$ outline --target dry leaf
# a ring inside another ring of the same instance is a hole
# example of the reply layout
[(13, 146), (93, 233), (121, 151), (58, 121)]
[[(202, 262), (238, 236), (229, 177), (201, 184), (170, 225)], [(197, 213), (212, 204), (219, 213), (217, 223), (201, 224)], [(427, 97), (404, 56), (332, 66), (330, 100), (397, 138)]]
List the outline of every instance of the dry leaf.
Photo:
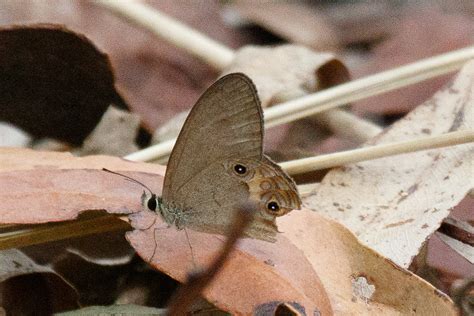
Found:
[(79, 145), (93, 129), (111, 102), (123, 107), (123, 102), (114, 87), (114, 80), (110, 64), (106, 56), (102, 53), (86, 38), (57, 25), (33, 25), (0, 29), (0, 68), (0, 119), (18, 126), (37, 137), (49, 137)]
[[(280, 235), (277, 242), (273, 244), (264, 241), (249, 239), (241, 240), (222, 270), (213, 282), (203, 293), (205, 298), (219, 308), (232, 313), (248, 314), (276, 303), (292, 302), (296, 304), (311, 314), (319, 311), (322, 315), (331, 313), (331, 308), (325, 291), (317, 275), (301, 252), (297, 249), (284, 237)], [(132, 215), (132, 224), (135, 228), (134, 232), (127, 233), (127, 238), (143, 259), (161, 271), (182, 282), (186, 281), (187, 273), (193, 269), (194, 263), (198, 267), (207, 267), (224, 243), (224, 236), (199, 232), (187, 229), (187, 232), (170, 227), (158, 217), (149, 212), (142, 212)]]
[[(425, 282), (359, 244), (349, 232), (336, 223), (325, 220), (315, 213), (304, 210), (285, 217), (280, 222), (280, 228), (283, 232), (275, 244), (253, 239), (243, 239), (224, 268), (208, 289), (203, 293), (205, 298), (221, 309), (232, 312), (247, 313), (272, 309), (286, 303), (299, 311), (303, 310), (308, 314), (331, 314), (331, 310), (342, 311), (354, 309), (366, 313), (374, 311), (374, 314), (430, 309), (451, 314), (452, 305), (449, 300)], [(0, 223), (32, 223), (63, 220), (75, 218), (82, 211), (93, 209), (105, 209), (110, 212), (134, 213), (131, 217), (132, 223), (137, 229), (127, 235), (132, 245), (145, 260), (152, 258), (151, 264), (177, 280), (184, 281), (187, 274), (193, 267), (193, 259), (185, 232), (170, 228), (156, 215), (148, 211), (138, 212), (141, 188), (127, 182), (121, 178), (98, 170), (104, 166), (113, 170), (121, 171), (144, 182), (159, 194), (164, 172), (163, 167), (142, 163), (134, 163), (111, 157), (97, 156), (78, 158), (62, 153), (46, 153), (23, 149), (0, 149), (0, 185), (5, 189), (0, 200)], [(222, 245), (225, 237), (187, 230), (197, 266), (206, 266)], [(395, 290), (392, 284), (398, 284)]]
[(39, 223), (68, 220), (76, 218), (79, 212), (87, 210), (106, 210), (111, 213), (128, 213), (141, 210), (140, 197), (143, 191), (141, 187), (126, 181), (121, 177), (100, 170), (105, 168), (121, 172), (146, 184), (158, 193), (161, 189), (161, 183), (157, 182), (156, 175), (164, 173), (164, 167), (157, 165), (129, 162), (120, 158), (105, 156), (91, 156), (78, 158), (66, 153), (41, 152), (25, 149), (14, 149), (0, 148), (0, 186), (2, 190), (0, 194), (0, 223)]
[[(7, 189), (1, 192), (0, 207), (0, 223), (35, 223), (66, 220), (75, 218), (83, 210), (104, 209), (112, 213), (130, 213), (141, 209), (140, 200), (142, 188), (125, 181), (120, 177), (106, 173), (96, 169), (104, 167), (123, 172), (149, 185), (159, 195), (164, 168), (150, 164), (127, 162), (121, 159), (104, 156), (93, 156), (82, 158), (75, 158), (68, 154), (39, 152), (23, 149), (0, 149), (0, 186)], [(227, 281), (214, 283), (217, 287), (206, 297), (217, 306), (228, 310), (250, 312), (260, 304), (268, 304), (273, 301), (298, 302), (308, 310), (317, 310), (326, 314), (331, 310), (324, 290), (316, 274), (299, 251), (283, 240), (278, 248), (271, 248), (273, 261), (264, 262), (266, 242), (260, 241), (250, 242), (250, 249), (240, 253), (230, 268), (230, 273), (222, 273), (220, 277)], [(174, 278), (183, 281), (188, 271), (192, 267), (184, 232), (167, 229), (161, 230), (162, 236), (158, 236), (160, 251), (160, 255), (164, 255), (170, 270), (163, 270)], [(201, 246), (196, 246), (196, 256), (203, 256), (206, 263), (222, 244), (222, 237), (190, 231), (191, 242)], [(149, 258), (156, 243), (153, 234), (153, 230), (149, 228), (146, 232), (136, 231), (132, 234), (132, 244), (145, 259)], [(227, 283), (240, 281), (241, 292), (248, 294), (236, 297)], [(133, 217), (146, 217), (159, 223), (159, 218), (150, 212), (142, 212)], [(166, 256), (167, 250), (176, 249), (181, 255)], [(282, 265), (286, 271), (275, 271), (275, 267)], [(241, 266), (248, 266), (246, 272), (242, 271)]]
[(317, 90), (321, 86), (327, 87), (327, 83), (322, 83), (318, 81), (317, 73), (318, 69), (337, 60), (332, 54), (326, 53), (316, 53), (302, 46), (292, 45), (284, 45), (273, 47), (246, 46), (238, 50), (232, 63), (224, 70), (223, 74), (235, 72), (242, 72), (249, 76), (256, 85), (260, 100), (263, 108), (270, 106), (280, 99), (279, 95), (283, 94), (299, 92), (312, 92)]
[[(403, 267), (408, 267), (412, 260), (428, 237), (435, 231), (454, 206), (460, 202), (473, 186), (472, 177), (472, 168), (474, 145), (469, 144), (402, 155), (360, 163), (332, 170), (324, 179), (314, 195), (306, 199), (308, 206), (312, 209), (335, 219), (342, 223), (355, 233), (361, 241)], [(437, 135), (451, 131), (472, 129), (474, 75), (474, 62), (469, 62), (462, 70), (455, 81), (373, 140), (370, 144), (379, 144), (411, 139), (427, 135)]]
[(409, 314), (432, 315), (456, 315), (456, 310), (448, 297), (417, 276), (402, 268), (368, 248), (360, 244), (352, 233), (341, 225), (314, 212), (305, 209), (301, 212), (293, 212), (278, 221), (279, 228), (292, 243), (301, 250), (317, 272), (329, 296), (335, 315), (404, 315)]
[(0, 122), (0, 147), (27, 147), (31, 140), (31, 137), (27, 133), (11, 124), (3, 122)]
[[(45, 264), (54, 262), (53, 265), (62, 260), (66, 260), (68, 255), (78, 256), (85, 261), (93, 264), (105, 266), (116, 266), (130, 263), (135, 255), (135, 251), (124, 238), (125, 230), (109, 232), (79, 237), (72, 239), (60, 240), (22, 248), (22, 251), (38, 263)], [(75, 268), (75, 273), (78, 271)]]
[[(56, 312), (78, 307), (77, 301), (78, 297), (75, 289), (52, 269), (46, 265), (40, 265), (36, 263), (20, 251), (15, 249), (0, 251), (0, 304), (8, 311), (10, 315), (25, 315), (35, 313), (40, 313), (49, 314)], [(21, 297), (21, 304), (17, 301)]]
[(319, 50), (324, 51), (333, 51), (338, 49), (339, 45), (339, 40), (337, 31), (325, 18), (317, 9), (305, 4), (297, 2), (274, 2), (234, 1), (227, 5), (228, 14), (237, 15), (246, 22), (253, 22), (289, 41)]
[(165, 141), (173, 139), (177, 137), (186, 119), (190, 112), (191, 111), (185, 111), (179, 113), (172, 118), (167, 122), (161, 126), (155, 131), (153, 135), (152, 142), (154, 144)]
[(135, 142), (140, 125), (140, 119), (138, 115), (134, 114), (118, 109), (111, 105), (104, 114), (96, 127), (84, 141), (83, 145), (79, 151), (81, 155), (102, 154), (117, 156), (124, 156), (138, 150), (138, 147)]
[[(243, 239), (223, 270), (204, 293), (205, 298), (220, 308), (230, 312), (247, 314), (253, 312), (275, 308), (281, 303), (291, 302), (298, 308), (310, 314), (315, 307), (324, 315), (321, 303), (315, 304), (310, 301), (317, 298), (315, 291), (321, 296), (323, 292), (328, 294), (334, 313), (342, 315), (351, 313), (381, 315), (405, 314), (415, 311), (423, 315), (439, 314), (446, 315), (455, 315), (454, 306), (448, 297), (417, 276), (397, 266), (368, 248), (361, 245), (351, 233), (340, 225), (308, 210), (290, 213), (279, 221), (279, 227), (282, 232), (275, 244), (249, 239)], [(138, 229), (127, 234), (127, 238), (144, 259), (149, 261), (154, 266), (177, 280), (184, 281), (187, 273), (193, 266), (193, 258), (198, 267), (207, 265), (223, 243), (224, 237), (187, 230), (192, 251), (189, 246), (185, 232), (169, 228), (166, 224), (149, 213), (133, 214), (132, 224)], [(315, 276), (322, 280), (322, 286), (315, 290)], [(303, 257), (296, 247), (303, 251)], [(308, 259), (313, 269), (308, 267)], [(295, 291), (301, 295), (295, 297)], [(232, 293), (240, 293), (237, 297)]]

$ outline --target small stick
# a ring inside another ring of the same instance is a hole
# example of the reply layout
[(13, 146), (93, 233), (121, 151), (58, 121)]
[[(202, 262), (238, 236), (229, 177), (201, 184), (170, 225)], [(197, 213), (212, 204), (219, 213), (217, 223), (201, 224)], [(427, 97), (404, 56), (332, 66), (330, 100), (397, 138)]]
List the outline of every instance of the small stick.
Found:
[(474, 131), (469, 130), (467, 131), (460, 131), (452, 132), (440, 135), (411, 140), (379, 145), (351, 150), (313, 157), (306, 158), (280, 163), (280, 166), (290, 174), (299, 174), (311, 171), (339, 166), (369, 160), (406, 153), (456, 145), (474, 142)]
[(126, 155), (124, 158), (131, 161), (138, 161), (143, 162), (160, 159), (163, 160), (168, 156), (169, 156), (174, 146), (176, 139), (165, 141), (148, 147), (133, 153)]
[(200, 297), (203, 290), (213, 281), (228, 259), (237, 242), (253, 219), (253, 206), (247, 203), (242, 206), (237, 213), (237, 215), (223, 248), (220, 253), (206, 271), (189, 275), (187, 283), (183, 284), (171, 298), (168, 307), (168, 315), (186, 315), (193, 303)]
[(126, 220), (116, 216), (108, 215), (103, 215), (96, 217), (65, 222), (53, 223), (49, 223), (42, 225), (37, 225), (33, 228), (25, 229), (18, 225), (19, 230), (0, 234), (0, 250), (15, 248), (19, 248), (54, 241), (106, 232), (121, 230), (126, 230), (130, 228), (130, 224)]
[(472, 247), (474, 247), (474, 226), (469, 224), (467, 221), (463, 221), (453, 218), (447, 217), (449, 218), (444, 219), (438, 231), (448, 236)]
[[(430, 58), (398, 68), (340, 85), (312, 94), (293, 100), (282, 103), (265, 110), (265, 128), (271, 127), (281, 124), (286, 123), (312, 115), (355, 101), (371, 96), (386, 92), (459, 69), (467, 60), (474, 57), (474, 46)], [(147, 161), (151, 159), (162, 159), (169, 155), (176, 139), (152, 146), (124, 157), (135, 161)]]
[(276, 105), (265, 111), (266, 124), (266, 128), (290, 122), (328, 110), (342, 105), (387, 92), (460, 69), (467, 61), (474, 58), (474, 46), (429, 58), (393, 69), (326, 89), (322, 91)]
[(172, 18), (162, 13), (143, 3), (136, 1), (122, 1), (100, 0), (94, 0), (95, 3), (108, 9), (120, 16), (134, 23), (143, 27), (151, 32), (155, 35), (189, 52), (203, 60), (214, 68), (220, 70), (229, 65), (234, 57), (233, 51), (225, 46), (192, 29)]
[(362, 143), (378, 135), (383, 129), (382, 127), (369, 121), (357, 116), (350, 112), (345, 110), (335, 108), (329, 111), (325, 111), (317, 115), (317, 121), (319, 125), (326, 126), (326, 128), (345, 139), (354, 141), (358, 143)]

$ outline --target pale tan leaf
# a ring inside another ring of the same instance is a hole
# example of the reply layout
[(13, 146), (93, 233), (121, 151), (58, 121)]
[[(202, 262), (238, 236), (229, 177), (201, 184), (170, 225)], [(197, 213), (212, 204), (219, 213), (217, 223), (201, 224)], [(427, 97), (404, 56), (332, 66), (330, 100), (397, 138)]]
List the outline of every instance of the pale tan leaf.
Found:
[(444, 234), (438, 233), (438, 237), (446, 244), (462, 256), (472, 264), (474, 264), (474, 247), (457, 240), (448, 236)]
[(137, 151), (138, 147), (135, 142), (140, 125), (140, 117), (136, 114), (121, 110), (111, 105), (104, 114), (98, 124), (91, 133), (87, 137), (84, 141), (83, 145), (79, 152), (82, 155), (103, 154), (121, 156)]
[(324, 78), (317, 78), (317, 70), (328, 64), (337, 60), (332, 54), (326, 53), (316, 53), (305, 47), (296, 45), (281, 45), (283, 46), (271, 47), (246, 46), (238, 50), (232, 63), (224, 70), (224, 74), (235, 72), (242, 72), (249, 76), (256, 85), (262, 105), (264, 108), (275, 103), (275, 99), (278, 100), (280, 94), (294, 93), (299, 91), (312, 92), (329, 85), (327, 81), (334, 81), (347, 79), (348, 75), (347, 71), (339, 61), (339, 67), (331, 67), (334, 71), (335, 76), (342, 77), (337, 79), (323, 75)]
[[(332, 170), (325, 178), (313, 196), (306, 198), (306, 202), (311, 209), (333, 218), (347, 226), (364, 243), (401, 266), (407, 268), (428, 237), (437, 229), (453, 207), (459, 203), (473, 186), (473, 166), (474, 144), (456, 146), (395, 156), (352, 165)], [(425, 135), (437, 135), (456, 130), (468, 130), (473, 128), (474, 82), (474, 62), (469, 62), (463, 69), (453, 82), (405, 117), (370, 142), (370, 144), (380, 144), (411, 139)]]

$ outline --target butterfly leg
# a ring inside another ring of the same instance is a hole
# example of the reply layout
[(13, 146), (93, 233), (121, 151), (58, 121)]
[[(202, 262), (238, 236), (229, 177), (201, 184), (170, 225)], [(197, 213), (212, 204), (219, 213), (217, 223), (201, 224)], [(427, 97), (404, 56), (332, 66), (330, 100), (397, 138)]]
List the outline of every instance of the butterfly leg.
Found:
[(184, 231), (186, 236), (187, 242), (191, 252), (192, 261), (193, 265), (193, 270), (197, 270), (196, 262), (193, 249), (190, 241), (188, 233), (185, 227), (184, 226)]
[[(157, 247), (157, 243), (156, 232), (159, 230), (163, 229), (167, 229), (171, 226), (167, 225), (166, 226), (154, 228), (153, 230), (154, 248), (151, 257), (146, 261), (150, 264), (152, 261), (156, 253)], [(153, 225), (148, 228), (148, 229), (152, 227)]]

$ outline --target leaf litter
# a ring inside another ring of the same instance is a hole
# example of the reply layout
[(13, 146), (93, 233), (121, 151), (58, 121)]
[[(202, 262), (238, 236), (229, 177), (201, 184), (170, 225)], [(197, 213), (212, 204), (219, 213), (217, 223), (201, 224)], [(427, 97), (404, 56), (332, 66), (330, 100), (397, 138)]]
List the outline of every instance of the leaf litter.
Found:
[[(389, 300), (377, 302), (377, 312), (383, 312), (417, 306), (416, 298), (421, 291), (427, 291), (423, 301), (430, 300), (429, 306), (449, 312), (451, 307), (449, 299), (440, 294), (431, 295), (433, 288), (417, 277), (393, 264), (359, 244), (353, 236), (338, 224), (327, 220), (308, 210), (294, 212), (279, 222), (282, 233), (275, 244), (244, 238), (217, 278), (203, 294), (210, 302), (227, 311), (250, 311), (270, 302), (298, 302), (307, 312), (317, 310), (321, 312), (341, 309), (342, 302), (346, 305), (342, 309), (353, 308), (351, 282), (359, 273), (371, 271), (385, 276), (383, 280), (365, 277), (376, 286), (375, 298), (384, 293), (383, 284), (391, 286), (396, 278), (403, 280), (393, 295), (405, 295), (402, 308)], [(159, 194), (164, 168), (156, 165), (130, 162), (117, 158), (105, 156), (76, 157), (62, 153), (37, 152), (27, 149), (1, 149), (0, 154), (0, 182), (6, 190), (2, 193), (0, 223), (34, 223), (72, 219), (85, 210), (104, 209), (114, 213), (120, 212), (127, 213), (133, 212), (132, 223), (137, 229), (127, 234), (129, 241), (144, 260), (149, 261), (156, 246), (156, 252), (149, 264), (180, 281), (184, 281), (188, 273), (193, 267), (189, 246), (184, 233), (173, 228), (157, 229), (163, 227), (164, 223), (152, 213), (141, 209), (140, 202), (141, 188), (126, 182), (121, 178), (104, 172), (98, 169), (104, 167), (124, 173), (148, 184)], [(222, 245), (225, 237), (188, 230), (190, 240), (198, 266), (206, 266)], [(35, 187), (34, 194), (22, 194), (21, 204), (18, 208), (18, 199), (9, 199), (10, 196), (18, 196), (19, 186), (12, 185), (14, 179), (25, 182), (15, 182)], [(70, 196), (69, 189), (76, 196), (86, 195), (88, 199), (77, 199)], [(411, 288), (415, 286), (419, 291), (406, 293), (405, 284)], [(154, 227), (146, 230), (139, 230), (149, 225), (151, 221), (155, 221)], [(349, 291), (341, 293), (341, 284), (347, 284)], [(342, 273), (334, 273), (334, 267), (342, 268)], [(57, 199), (57, 195), (64, 196), (65, 200)], [(45, 186), (45, 182), (51, 183), (54, 187)], [(359, 309), (368, 308), (365, 302)], [(318, 248), (308, 250), (305, 245)], [(393, 275), (393, 279), (387, 279), (386, 275)], [(27, 173), (35, 176), (24, 178)], [(65, 176), (71, 181), (62, 181)], [(233, 295), (238, 290), (242, 295)], [(339, 264), (333, 264), (336, 257)], [(29, 212), (24, 211), (29, 205)], [(315, 237), (312, 232), (319, 233)], [(330, 290), (337, 285), (337, 289)]]
[[(249, 262), (259, 272), (253, 281), (258, 281), (260, 271), (275, 278), (260, 279), (271, 284), (261, 285), (263, 289), (269, 289), (267, 295), (261, 293), (252, 303), (238, 301), (234, 307), (232, 293), (225, 297), (216, 292), (228, 287), (227, 277), (232, 281), (234, 276), (224, 273), (215, 280), (216, 285), (203, 293), (207, 298), (228, 310), (237, 310), (244, 305), (249, 310), (260, 310), (271, 303), (267, 300), (273, 296), (274, 301), (281, 302), (296, 297), (307, 313), (333, 310), (337, 313), (352, 308), (362, 311), (388, 314), (410, 311), (426, 311), (426, 308), (451, 314), (453, 310), (451, 302), (441, 294), (433, 292), (433, 288), (417, 277), (397, 267), (382, 257), (359, 245), (356, 239), (336, 223), (330, 222), (329, 226), (338, 233), (320, 234), (327, 239), (320, 242), (321, 247), (336, 243), (343, 250), (340, 259), (359, 263), (353, 270), (346, 267), (332, 279), (328, 278), (327, 267), (321, 267), (317, 256), (325, 251), (307, 249), (308, 241), (296, 234), (297, 228), (286, 228), (275, 249), (267, 244), (261, 246), (258, 241), (243, 240), (235, 257), (226, 264), (232, 273), (241, 269), (242, 264), (232, 265), (233, 261), (243, 263)], [(123, 171), (147, 184), (151, 182), (156, 193), (160, 192), (161, 180), (156, 179), (164, 174), (163, 167), (132, 163), (108, 157), (88, 157), (81, 161), (67, 155), (56, 157), (47, 153), (12, 151), (2, 151), (0, 170), (0, 180), (9, 188), (4, 196), (21, 196), (25, 203), (13, 208), (13, 199), (5, 201), (3, 205), (12, 208), (0, 215), (1, 222), (10, 223), (48, 222), (75, 218), (81, 212), (92, 209), (105, 209), (114, 213), (135, 213), (132, 223), (136, 223), (139, 217), (148, 217), (152, 214), (142, 213), (138, 198), (141, 189), (126, 184), (127, 190), (113, 191), (117, 187), (124, 187), (123, 180), (112, 180), (108, 174), (106, 179), (100, 170), (104, 166), (112, 170)], [(158, 239), (158, 247), (164, 247), (165, 251), (183, 259), (184, 265), (177, 267), (165, 266), (170, 263), (154, 257), (152, 263), (174, 277), (183, 280), (190, 268), (188, 244), (182, 238), (184, 232), (177, 232), (170, 228), (151, 232), (136, 230), (127, 236), (133, 242), (139, 242), (137, 250), (145, 260)], [(192, 232), (192, 236), (199, 246), (197, 256), (205, 265), (222, 244), (223, 237)], [(310, 223), (312, 228), (319, 231), (326, 219), (317, 217), (313, 219), (306, 218), (307, 214), (315, 215), (306, 210), (296, 215), (303, 215), (303, 221), (293, 214), (283, 220), (281, 227), (285, 227), (284, 220), (294, 221), (301, 226), (305, 223)], [(402, 299), (401, 294), (407, 283), (426, 294), (429, 306), (423, 306), (414, 298), (419, 292), (410, 293)], [(390, 282), (398, 278), (407, 282), (400, 282), (400, 290), (385, 297), (379, 289), (391, 284), (382, 277), (388, 274)], [(24, 192), (16, 185), (22, 181), (35, 190), (33, 195), (23, 197)], [(294, 290), (287, 293), (278, 293), (270, 286), (280, 283)], [(335, 298), (338, 288), (328, 291), (339, 283), (346, 291), (343, 296)], [(344, 244), (349, 244), (364, 254), (348, 254)], [(296, 277), (290, 272), (297, 267), (303, 267), (304, 273)], [(98, 187), (87, 188), (98, 178), (102, 189)], [(310, 288), (309, 283), (318, 285), (318, 289)], [(180, 238), (176, 235), (181, 233), (181, 242), (173, 243)], [(71, 180), (71, 185), (66, 184), (66, 178)], [(25, 214), (26, 209), (30, 210), (31, 215)], [(368, 269), (373, 275), (364, 274)], [(243, 284), (242, 291), (249, 289)], [(80, 198), (82, 195), (92, 199)], [(56, 197), (65, 194), (64, 198)], [(50, 211), (55, 208), (61, 211)], [(30, 158), (22, 159), (24, 155)], [(29, 177), (26, 173), (34, 175)]]

